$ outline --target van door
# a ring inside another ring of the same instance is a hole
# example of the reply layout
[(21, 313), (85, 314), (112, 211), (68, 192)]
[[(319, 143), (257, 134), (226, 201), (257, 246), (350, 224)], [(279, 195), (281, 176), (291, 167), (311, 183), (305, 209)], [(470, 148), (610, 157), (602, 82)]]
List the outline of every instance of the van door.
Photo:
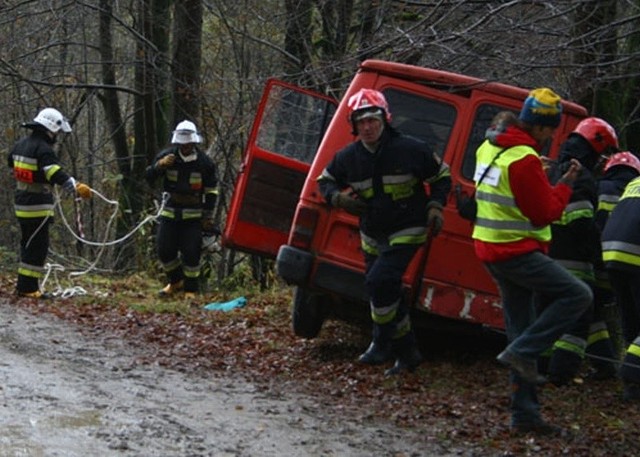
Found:
[(335, 99), (270, 78), (266, 84), (246, 147), (230, 204), (222, 240), (224, 246), (243, 251), (275, 258), (279, 247), (286, 242), (301, 190), (312, 162), (329, 123), (335, 114), (337, 103)]

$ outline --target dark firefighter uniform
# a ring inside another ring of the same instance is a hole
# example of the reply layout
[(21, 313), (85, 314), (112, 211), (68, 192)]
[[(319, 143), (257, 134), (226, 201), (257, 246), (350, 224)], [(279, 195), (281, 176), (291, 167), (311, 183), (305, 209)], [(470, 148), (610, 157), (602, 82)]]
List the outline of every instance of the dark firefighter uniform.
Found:
[(640, 176), (629, 183), (606, 223), (602, 236), (603, 260), (611, 282), (622, 317), (623, 336), (628, 347), (620, 373), (624, 386), (624, 399), (629, 400), (640, 401), (640, 396)]
[[(210, 158), (194, 146), (194, 154), (185, 157), (180, 154), (180, 145), (174, 145), (160, 152), (146, 171), (146, 178), (151, 185), (157, 178), (162, 177), (163, 190), (167, 193), (168, 199), (160, 215), (157, 237), (158, 255), (171, 286), (184, 282), (184, 292), (196, 293), (198, 289), (203, 223), (212, 219), (218, 192), (216, 166)], [(158, 163), (162, 158), (174, 154), (176, 158), (172, 165), (166, 168), (159, 167)]]
[[(633, 179), (639, 175), (638, 171), (631, 167), (617, 165), (605, 170), (605, 171), (598, 181), (597, 187), (598, 201), (595, 216), (595, 224), (600, 233), (602, 233), (610, 215), (621, 196), (627, 184)], [(600, 257), (595, 266), (595, 271), (596, 289), (602, 295), (601, 302), (606, 303), (612, 303), (614, 299), (608, 277), (602, 261), (602, 256), (600, 251)]]
[(56, 139), (49, 136), (44, 127), (30, 126), (33, 130), (31, 134), (18, 142), (8, 154), (8, 165), (13, 171), (16, 181), (15, 200), (15, 213), (21, 229), (22, 236), (20, 246), (20, 263), (18, 268), (17, 293), (30, 293), (38, 291), (39, 280), (44, 274), (44, 266), (49, 246), (49, 235), (48, 226), (54, 215), (54, 202), (52, 192), (52, 184), (62, 185), (73, 182), (72, 187), (76, 184), (73, 180), (62, 168), (53, 148)]
[(605, 171), (605, 172), (598, 182), (598, 203), (596, 213), (596, 224), (600, 231), (603, 230), (609, 217), (619, 200), (626, 186), (630, 181), (638, 176), (639, 172), (629, 166), (615, 166)]
[[(365, 282), (369, 293), (373, 328), (373, 338), (372, 347), (382, 348), (382, 354), (395, 354), (399, 361), (416, 345), (408, 312), (408, 305), (402, 297), (402, 277), (409, 263), (419, 248), (426, 240), (427, 215), (430, 205), (443, 207), (451, 187), (449, 168), (430, 149), (426, 143), (401, 135), (386, 123), (377, 148), (373, 153), (358, 140), (339, 151), (318, 179), (320, 189), (326, 200), (331, 203), (333, 194), (350, 187), (359, 200), (367, 205), (359, 221), (362, 248), (366, 263)], [(424, 181), (430, 183), (430, 196), (425, 193)], [(382, 363), (386, 357), (375, 361), (366, 363)]]
[[(600, 157), (585, 138), (577, 134), (571, 134), (563, 144), (558, 160), (558, 165), (551, 173), (550, 182), (556, 183), (568, 168), (572, 158), (578, 159), (583, 167), (581, 173), (572, 185), (573, 192), (561, 218), (552, 224), (552, 240), (550, 246), (549, 255), (576, 277), (587, 283), (594, 293), (594, 297), (600, 297), (596, 290), (594, 266), (599, 263), (600, 253), (600, 232), (595, 223), (595, 210), (597, 203), (597, 183), (594, 172), (598, 165)], [(548, 372), (551, 381), (559, 385), (567, 384), (578, 374), (587, 351), (596, 355), (592, 363), (600, 377), (615, 376), (615, 366), (611, 360), (615, 357), (614, 348), (606, 324), (602, 319), (601, 307), (605, 304), (596, 300), (570, 331), (564, 334), (554, 345), (551, 351), (547, 351), (539, 361), (541, 368), (545, 365), (545, 355), (549, 355)]]

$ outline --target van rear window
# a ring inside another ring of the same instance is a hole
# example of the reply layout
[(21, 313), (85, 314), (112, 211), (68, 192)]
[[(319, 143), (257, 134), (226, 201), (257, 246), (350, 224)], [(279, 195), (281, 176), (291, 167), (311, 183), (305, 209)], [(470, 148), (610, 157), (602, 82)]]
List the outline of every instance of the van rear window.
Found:
[(420, 96), (416, 94), (389, 88), (382, 90), (389, 104), (392, 115), (392, 125), (404, 134), (424, 140), (441, 158), (445, 152), (457, 114), (455, 107), (444, 102)]
[(273, 86), (270, 92), (256, 140), (256, 144), (262, 149), (309, 164), (313, 161), (320, 142), (335, 112), (336, 108), (334, 104), (324, 99), (315, 97), (281, 86)]

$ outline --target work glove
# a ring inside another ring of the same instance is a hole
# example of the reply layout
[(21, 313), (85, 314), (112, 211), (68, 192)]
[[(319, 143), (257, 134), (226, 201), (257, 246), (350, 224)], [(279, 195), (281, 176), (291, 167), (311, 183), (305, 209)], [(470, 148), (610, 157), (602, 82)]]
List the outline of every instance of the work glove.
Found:
[(177, 157), (173, 154), (169, 154), (164, 156), (157, 161), (156, 166), (161, 169), (165, 169), (173, 165)]
[(92, 197), (92, 193), (91, 188), (87, 185), (83, 183), (79, 182), (77, 182), (75, 186), (76, 193), (82, 198), (85, 199), (89, 199)]
[(435, 201), (432, 201), (427, 204), (427, 227), (431, 227), (431, 236), (435, 237), (439, 234), (442, 228), (444, 220), (442, 212), (443, 207), (440, 203)]
[(340, 192), (335, 192), (331, 197), (331, 205), (334, 207), (343, 209), (350, 214), (357, 216), (360, 216), (366, 212), (367, 206), (363, 201), (359, 200), (348, 195)]
[(62, 185), (64, 191), (70, 194), (74, 194), (76, 191), (76, 186), (77, 182), (76, 181), (73, 177), (69, 177)]

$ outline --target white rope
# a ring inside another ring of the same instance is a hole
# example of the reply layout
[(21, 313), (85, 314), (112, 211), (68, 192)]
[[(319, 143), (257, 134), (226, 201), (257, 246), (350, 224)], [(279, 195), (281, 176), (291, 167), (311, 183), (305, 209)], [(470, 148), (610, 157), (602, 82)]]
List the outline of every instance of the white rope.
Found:
[[(169, 196), (166, 192), (162, 194), (162, 199), (155, 214), (146, 217), (128, 233), (119, 239), (107, 241), (112, 225), (118, 215), (119, 207), (119, 202), (115, 200), (111, 200), (107, 198), (99, 192), (92, 188), (91, 192), (108, 204), (113, 205), (114, 209), (106, 224), (104, 239), (102, 242), (88, 240), (76, 233), (69, 223), (62, 208), (60, 195), (57, 188), (54, 188), (55, 204), (64, 226), (77, 241), (87, 245), (100, 247), (94, 260), (82, 271), (74, 271), (69, 273), (69, 277), (79, 276), (84, 275), (95, 269), (103, 254), (106, 248), (117, 244), (123, 242), (135, 234), (145, 224), (158, 218), (164, 209)], [(52, 273), (56, 284), (56, 288), (51, 295), (67, 298), (78, 295), (88, 295), (87, 290), (79, 286), (75, 286), (67, 288), (62, 287), (57, 276), (57, 272), (66, 270), (62, 265), (47, 263), (45, 266), (46, 272), (39, 289), (44, 290), (44, 286)], [(94, 291), (94, 295), (105, 297), (109, 295), (105, 292)], [(48, 219), (46, 217), (44, 221), (36, 231), (36, 234)], [(82, 200), (78, 198), (77, 201)]]
[[(58, 264), (47, 263), (45, 266), (46, 272), (39, 289), (43, 290), (46, 283), (52, 273), (54, 278), (56, 287), (51, 293), (54, 297), (69, 298), (79, 295), (88, 295), (87, 290), (80, 286), (74, 286), (66, 288), (62, 287), (58, 277), (57, 272), (62, 272), (66, 270), (62, 265)], [(93, 294), (104, 297), (108, 294), (104, 292), (96, 292)]]
[[(118, 239), (110, 241), (102, 241), (102, 242), (86, 240), (86, 239), (76, 234), (74, 230), (68, 222), (61, 208), (59, 195), (56, 191), (56, 207), (58, 207), (61, 217), (65, 226), (76, 240), (88, 245), (103, 247), (112, 246), (121, 243), (129, 238), (145, 224), (152, 220), (156, 220), (164, 209), (164, 207), (168, 199), (168, 193), (163, 193), (161, 203), (157, 210), (156, 214), (145, 217), (141, 222), (128, 233), (122, 237)], [(108, 231), (113, 221), (118, 214), (119, 204), (117, 201), (109, 200), (93, 188), (90, 190), (106, 202), (115, 206), (114, 211), (110, 218), (109, 218), (105, 232), (105, 240), (108, 235)]]

